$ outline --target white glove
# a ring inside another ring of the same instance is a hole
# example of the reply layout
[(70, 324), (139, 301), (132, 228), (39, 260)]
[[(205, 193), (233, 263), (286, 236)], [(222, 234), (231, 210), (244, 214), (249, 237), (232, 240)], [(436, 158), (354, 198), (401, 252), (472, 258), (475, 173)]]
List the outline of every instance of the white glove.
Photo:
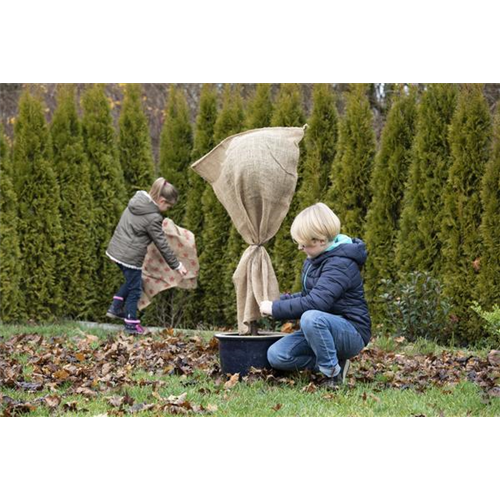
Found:
[(179, 267), (175, 270), (178, 272), (183, 276), (185, 276), (187, 273), (188, 272), (184, 265), (183, 266), (182, 262), (181, 262)]
[(260, 304), (260, 311), (263, 316), (271, 316), (272, 314), (272, 301), (262, 301)]

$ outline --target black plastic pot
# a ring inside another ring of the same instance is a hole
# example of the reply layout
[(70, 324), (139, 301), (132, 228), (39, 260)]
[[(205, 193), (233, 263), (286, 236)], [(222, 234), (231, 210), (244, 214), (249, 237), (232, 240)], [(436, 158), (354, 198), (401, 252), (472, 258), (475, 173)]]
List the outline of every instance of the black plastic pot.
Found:
[(215, 336), (219, 342), (219, 349), (221, 368), (224, 373), (239, 373), (246, 376), (252, 366), (258, 369), (271, 368), (267, 358), (267, 351), (269, 347), (285, 335), (279, 333), (251, 335), (241, 335), (237, 334), (216, 334)]

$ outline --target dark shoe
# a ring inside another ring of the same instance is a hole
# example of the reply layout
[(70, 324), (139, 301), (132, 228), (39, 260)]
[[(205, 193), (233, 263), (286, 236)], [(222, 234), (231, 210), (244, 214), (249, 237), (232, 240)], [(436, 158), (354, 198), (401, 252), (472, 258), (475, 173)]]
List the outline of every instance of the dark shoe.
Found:
[(328, 389), (337, 389), (344, 384), (349, 368), (350, 364), (350, 360), (343, 360), (339, 362), (340, 371), (337, 375), (333, 377), (329, 377), (325, 378), (323, 382), (321, 383), (321, 387)]
[(124, 328), (125, 333), (132, 335), (146, 335), (149, 333), (146, 329), (141, 326), (140, 322), (134, 323), (127, 323), (126, 321), (125, 326), (125, 330)]
[(117, 311), (114, 309), (111, 308), (111, 306), (106, 314), (106, 315), (108, 318), (119, 319), (124, 319), (125, 317), (125, 313), (122, 311)]
[(113, 304), (108, 310), (106, 314), (106, 316), (114, 319), (118, 319), (122, 320), (125, 318), (125, 314), (123, 309), (120, 309), (113, 307)]

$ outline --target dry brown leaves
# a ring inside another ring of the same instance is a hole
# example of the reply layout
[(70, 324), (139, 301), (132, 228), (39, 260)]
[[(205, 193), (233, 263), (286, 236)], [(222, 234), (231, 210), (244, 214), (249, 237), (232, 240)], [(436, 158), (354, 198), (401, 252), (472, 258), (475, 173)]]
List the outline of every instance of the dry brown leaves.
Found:
[[(208, 342), (197, 336), (191, 337), (177, 334), (172, 330), (166, 330), (158, 336), (134, 338), (122, 334), (101, 340), (95, 336), (83, 333), (75, 337), (50, 337), (34, 334), (17, 335), (6, 340), (0, 339), (0, 388), (9, 388), (28, 393), (44, 393), (44, 396), (28, 402), (15, 400), (0, 393), (0, 414), (11, 416), (26, 414), (42, 406), (48, 408), (50, 412), (81, 411), (76, 401), (61, 403), (73, 394), (89, 399), (104, 395), (109, 406), (109, 415), (139, 414), (148, 411), (158, 414), (187, 414), (210, 413), (215, 411), (213, 406), (205, 407), (189, 402), (185, 395), (161, 397), (157, 390), (165, 385), (164, 381), (135, 380), (130, 377), (134, 371), (142, 370), (152, 375), (179, 375), (185, 379), (185, 385), (198, 385), (193, 376), (196, 369), (215, 381), (215, 389), (198, 387), (200, 393), (223, 393), (225, 399), (240, 381), (247, 384), (262, 381), (271, 386), (288, 386), (303, 385), (303, 378), (284, 376), (272, 370), (252, 369), (247, 376), (241, 377), (238, 373), (230, 376), (221, 373), (218, 358), (218, 344), (215, 337)], [(430, 386), (452, 386), (466, 379), (477, 384), (484, 390), (485, 397), (500, 397), (500, 351), (493, 351), (485, 358), (455, 354), (446, 351), (439, 355), (410, 355), (386, 352), (371, 346), (354, 359), (348, 380), (350, 387), (360, 382), (368, 383), (373, 391), (389, 388), (423, 391)], [(136, 403), (126, 392), (127, 388), (136, 385), (152, 385), (154, 402)], [(308, 394), (316, 392), (322, 376), (308, 374), (306, 384), (300, 389)], [(29, 375), (24, 372), (25, 366), (30, 366)]]

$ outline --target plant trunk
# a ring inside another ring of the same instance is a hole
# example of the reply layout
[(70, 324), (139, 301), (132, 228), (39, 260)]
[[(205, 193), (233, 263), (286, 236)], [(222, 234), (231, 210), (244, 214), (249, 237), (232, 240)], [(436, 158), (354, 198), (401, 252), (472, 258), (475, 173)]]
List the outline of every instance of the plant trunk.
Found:
[(251, 321), (250, 324), (250, 329), (249, 334), (252, 335), (258, 335), (258, 328), (257, 321)]

